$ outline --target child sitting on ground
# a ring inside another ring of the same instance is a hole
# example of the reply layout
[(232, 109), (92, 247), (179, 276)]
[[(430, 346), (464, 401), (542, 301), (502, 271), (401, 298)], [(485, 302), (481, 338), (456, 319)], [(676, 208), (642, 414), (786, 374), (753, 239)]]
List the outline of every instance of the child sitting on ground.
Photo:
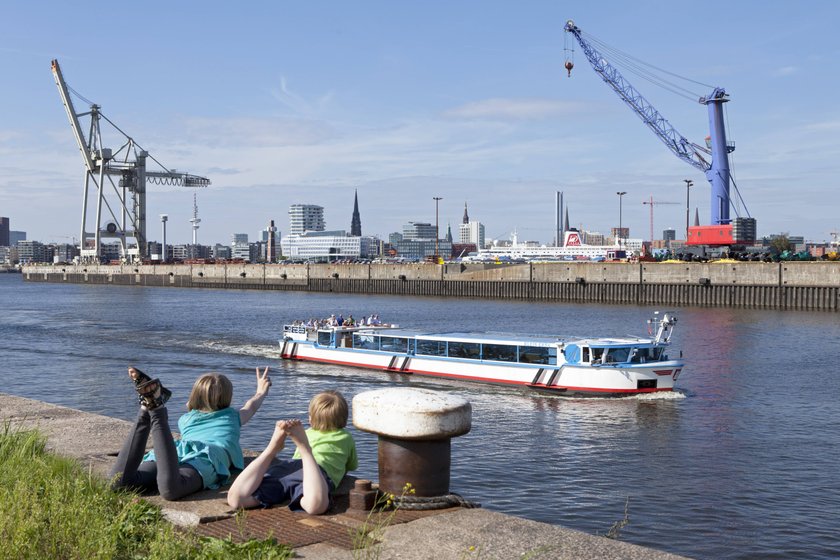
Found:
[[(318, 515), (327, 511), (331, 505), (331, 493), (337, 488), (347, 471), (356, 469), (358, 465), (355, 443), (351, 435), (345, 428), (348, 418), (348, 405), (343, 396), (337, 391), (325, 391), (314, 396), (309, 403), (309, 420), (311, 428), (305, 431), (300, 420), (278, 421), (270, 442), (263, 452), (247, 466), (235, 480), (228, 493), (227, 503), (234, 508), (267, 507), (287, 501), (290, 509), (303, 510), (312, 515)], [(293, 459), (274, 462), (276, 454), (282, 450), (287, 436), (292, 439), (297, 448)]]

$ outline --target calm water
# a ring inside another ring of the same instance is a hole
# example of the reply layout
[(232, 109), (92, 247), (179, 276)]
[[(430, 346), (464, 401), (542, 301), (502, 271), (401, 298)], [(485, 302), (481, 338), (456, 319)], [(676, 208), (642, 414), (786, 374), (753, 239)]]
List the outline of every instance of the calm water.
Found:
[[(275, 384), (260, 413), (243, 431), (243, 444), (256, 449), (267, 443), (275, 418), (304, 417), (310, 395), (331, 387), (350, 397), (358, 392), (405, 383), (461, 395), (473, 404), (473, 432), (453, 440), (452, 489), (489, 509), (603, 535), (628, 509), (630, 523), (621, 531), (621, 540), (698, 558), (840, 558), (840, 484), (837, 462), (840, 457), (839, 357), (840, 320), (833, 314), (679, 308), (674, 344), (683, 351), (688, 365), (679, 381), (683, 393), (666, 398), (626, 399), (567, 399), (466, 383), (434, 382), (343, 367), (279, 362), (276, 341), (283, 322), (338, 312), (360, 315), (378, 312), (384, 320), (429, 330), (479, 330), (566, 335), (643, 334), (651, 308), (421, 298), (219, 290), (143, 288), (24, 283), (19, 275), (0, 274), (0, 391), (130, 420), (135, 416), (136, 400), (124, 370), (131, 363), (161, 378), (174, 392), (171, 410), (182, 409), (194, 378), (209, 370), (222, 371), (234, 380), (236, 404), (241, 404), (254, 391), (254, 366), (271, 365)], [(357, 476), (376, 479), (376, 439), (370, 434), (354, 431), (362, 460)]]

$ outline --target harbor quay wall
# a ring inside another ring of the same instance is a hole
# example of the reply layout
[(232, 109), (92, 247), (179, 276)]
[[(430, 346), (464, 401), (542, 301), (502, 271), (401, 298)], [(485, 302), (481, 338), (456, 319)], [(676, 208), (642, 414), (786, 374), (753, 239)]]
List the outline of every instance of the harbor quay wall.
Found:
[(23, 268), (25, 281), (172, 287), (248, 289), (508, 299), (591, 303), (658, 305), (686, 305), (795, 310), (840, 311), (840, 263), (825, 262), (735, 263), (613, 263), (571, 262), (567, 263), (486, 264), (476, 263), (423, 264), (182, 264), (160, 265), (30, 265)]

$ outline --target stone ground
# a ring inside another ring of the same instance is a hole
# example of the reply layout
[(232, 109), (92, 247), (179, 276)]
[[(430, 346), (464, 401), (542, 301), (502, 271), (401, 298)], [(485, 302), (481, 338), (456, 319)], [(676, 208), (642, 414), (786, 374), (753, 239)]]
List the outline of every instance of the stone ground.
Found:
[[(429, 512), (399, 510), (380, 521), (376, 514), (350, 509), (348, 495), (353, 480), (346, 480), (337, 493), (334, 507), (325, 515), (313, 516), (291, 511), (284, 507), (248, 511), (242, 516), (235, 516), (225, 502), (225, 489), (204, 491), (176, 502), (168, 502), (155, 495), (147, 498), (160, 506), (169, 520), (204, 535), (239, 539), (272, 537), (293, 547), (298, 557), (323, 560), (344, 560), (356, 558), (460, 560), (471, 559), (593, 559), (668, 560), (682, 557), (556, 526), (518, 518), (482, 509), (453, 508)], [(38, 428), (48, 439), (48, 447), (56, 453), (77, 459), (97, 473), (106, 476), (131, 425), (125, 421), (0, 393), (0, 422), (10, 422), (13, 427)], [(365, 549), (354, 550), (354, 538), (365, 524), (385, 524), (380, 542)]]

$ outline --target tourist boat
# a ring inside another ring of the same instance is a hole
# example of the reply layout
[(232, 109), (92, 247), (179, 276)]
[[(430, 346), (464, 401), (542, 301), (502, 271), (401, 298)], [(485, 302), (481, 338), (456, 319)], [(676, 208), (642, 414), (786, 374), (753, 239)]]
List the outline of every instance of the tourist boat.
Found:
[(674, 390), (675, 383), (683, 367), (682, 358), (674, 359), (667, 355), (676, 318), (671, 313), (657, 314), (648, 321), (648, 337), (588, 338), (568, 339), (464, 333), (422, 333), (405, 330), (395, 326), (329, 326), (314, 328), (299, 324), (285, 325), (280, 343), (282, 358), (376, 369), (391, 373), (406, 374), (518, 386), (570, 396), (621, 396)]

